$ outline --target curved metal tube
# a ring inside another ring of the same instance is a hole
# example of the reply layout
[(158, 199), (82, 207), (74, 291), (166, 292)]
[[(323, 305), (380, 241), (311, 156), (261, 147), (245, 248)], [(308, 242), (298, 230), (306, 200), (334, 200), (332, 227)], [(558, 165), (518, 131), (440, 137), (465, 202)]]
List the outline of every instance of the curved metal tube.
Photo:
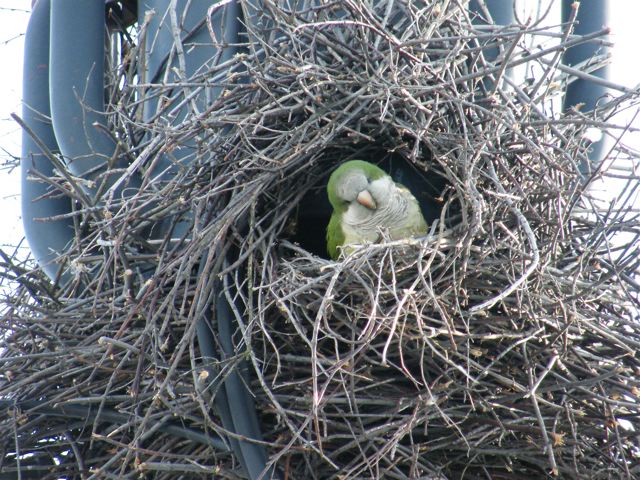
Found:
[[(60, 266), (55, 261), (65, 250), (74, 237), (74, 226), (71, 218), (59, 220), (43, 221), (39, 219), (65, 215), (72, 211), (70, 198), (62, 197), (53, 198), (45, 196), (51, 191), (46, 184), (33, 179), (36, 173), (43, 177), (53, 177), (55, 168), (30, 134), (23, 129), (22, 138), (21, 169), (21, 189), (22, 217), (26, 237), (36, 261), (51, 279), (56, 279), (60, 272)], [(50, 120), (49, 75), (49, 44), (50, 0), (39, 0), (35, 5), (26, 31), (23, 76), (23, 103), (22, 118), (26, 125), (46, 148), (52, 152), (58, 152), (58, 146)]]
[[(108, 126), (102, 113), (105, 109), (104, 100), (104, 68), (106, 29), (104, 0), (51, 0), (50, 61), (51, 66), (49, 84), (53, 127), (58, 144), (69, 169), (75, 176), (98, 182), (104, 180), (109, 187), (117, 178), (108, 174), (109, 166), (126, 167), (125, 161), (114, 159), (115, 141), (107, 134)], [(140, 177), (133, 175), (127, 186), (134, 192), (141, 186)], [(98, 184), (87, 186), (82, 182), (87, 193), (96, 194)], [(115, 193), (120, 194), (124, 186)], [(105, 127), (100, 129), (95, 125)]]
[[(30, 22), (25, 55), (25, 110), (23, 114), (27, 125), (51, 151), (58, 152), (58, 144), (72, 174), (85, 179), (96, 180), (107, 171), (109, 162), (114, 160), (115, 141), (93, 125), (107, 126), (102, 113), (104, 109), (104, 49), (105, 35), (104, 2), (100, 0), (41, 0), (34, 8)], [(53, 175), (53, 166), (26, 133), (23, 142), (23, 215), (28, 239), (37, 260), (51, 278), (59, 274), (59, 266), (50, 263), (68, 244), (74, 234), (72, 220), (44, 223), (35, 222), (32, 218), (66, 214), (72, 210), (68, 199), (46, 199), (35, 204), (31, 201), (46, 193), (46, 188), (40, 184), (27, 180), (27, 173), (35, 167), (45, 177)], [(221, 387), (215, 400), (225, 428), (249, 438), (261, 439), (256, 412), (250, 396), (238, 373), (233, 371)], [(192, 27), (191, 41), (206, 45), (209, 34), (203, 20), (211, 3), (178, 0), (179, 18), (185, 20), (183, 26)], [(266, 453), (262, 445), (230, 439), (234, 452), (251, 478), (258, 478), (266, 469)], [(221, 12), (217, 21), (212, 21), (220, 40), (224, 32), (227, 43), (235, 43), (240, 29), (239, 6), (234, 2), (232, 12)], [(231, 350), (232, 316), (222, 296), (215, 303), (222, 345)], [(149, 64), (159, 71), (175, 41), (168, 28), (162, 29), (159, 20), (156, 27), (162, 31)], [(193, 49), (187, 58), (185, 75), (192, 75), (217, 53), (213, 47)], [(197, 336), (204, 358), (215, 356), (215, 339), (204, 318), (198, 323)], [(219, 94), (219, 90), (200, 95), (199, 104), (204, 107)], [(135, 176), (127, 185), (134, 193), (142, 182)], [(236, 49), (230, 48), (223, 52), (223, 61), (236, 53)], [(166, 157), (160, 167), (169, 172), (171, 163)], [(188, 112), (186, 107), (173, 121), (180, 121)], [(46, 121), (50, 109), (54, 128)], [(226, 387), (233, 391), (233, 400), (228, 399)], [(86, 189), (88, 193), (96, 193), (96, 185)], [(160, 0), (165, 7), (170, 7), (170, 0)], [(184, 9), (192, 5), (188, 15), (183, 16)], [(165, 19), (167, 15), (157, 15), (157, 19)], [(216, 441), (219, 447), (224, 448), (222, 442)], [(42, 68), (50, 63), (51, 69)], [(125, 166), (116, 161), (115, 166)], [(107, 185), (114, 182), (107, 179)]]

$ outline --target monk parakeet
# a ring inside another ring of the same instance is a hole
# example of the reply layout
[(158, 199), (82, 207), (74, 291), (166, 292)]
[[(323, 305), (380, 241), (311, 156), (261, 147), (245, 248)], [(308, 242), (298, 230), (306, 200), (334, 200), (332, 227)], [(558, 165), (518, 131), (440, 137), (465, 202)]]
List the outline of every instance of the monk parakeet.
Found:
[(373, 164), (359, 160), (351, 160), (342, 164), (331, 174), (327, 187), (328, 198), (334, 210), (327, 228), (327, 249), (331, 259), (337, 259), (339, 255), (339, 248), (347, 245), (378, 241), (381, 237), (382, 232), (386, 232), (390, 239), (396, 240), (416, 235), (426, 234), (427, 226), (416, 198), (403, 186), (394, 182), (386, 172)]

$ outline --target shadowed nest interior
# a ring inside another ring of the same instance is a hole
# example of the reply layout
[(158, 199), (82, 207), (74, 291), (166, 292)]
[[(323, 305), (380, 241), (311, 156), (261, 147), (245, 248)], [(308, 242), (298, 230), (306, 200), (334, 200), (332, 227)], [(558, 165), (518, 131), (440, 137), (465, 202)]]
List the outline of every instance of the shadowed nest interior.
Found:
[[(264, 30), (248, 27), (247, 45), (231, 60), (165, 86), (136, 84), (137, 37), (129, 38), (128, 57), (113, 67), (110, 121), (124, 153), (147, 182), (125, 201), (105, 195), (97, 207), (77, 203), (78, 235), (64, 257), (69, 272), (66, 285), (52, 285), (35, 269), (7, 260), (5, 275), (16, 286), (4, 301), (0, 394), (6, 413), (0, 422), (4, 451), (3, 472), (29, 465), (44, 478), (134, 478), (142, 473), (154, 478), (237, 477), (238, 465), (215, 438), (226, 436), (211, 400), (221, 379), (244, 363), (271, 460), (286, 479), (369, 478), (634, 478), (638, 473), (639, 357), (637, 257), (639, 222), (630, 205), (637, 191), (636, 154), (624, 148), (610, 117), (622, 108), (636, 103), (636, 91), (605, 101), (593, 112), (557, 112), (563, 88), (578, 74), (588, 76), (607, 60), (597, 57), (569, 72), (558, 63), (564, 48), (587, 41), (602, 42), (603, 31), (584, 39), (533, 23), (501, 27), (474, 22), (460, 2), (347, 2), (322, 6), (301, 2), (296, 12), (272, 6), (260, 13)], [(330, 172), (338, 163), (353, 157), (381, 163), (418, 195), (430, 223), (429, 236), (365, 246), (336, 262), (325, 259), (323, 232), (330, 213), (323, 191)], [(220, 362), (214, 379), (201, 366), (195, 335), (196, 323), (220, 293), (230, 302), (238, 329), (233, 338), (236, 355)], [(603, 164), (593, 165), (587, 159), (594, 127), (616, 140)], [(179, 101), (211, 87), (222, 91), (204, 110), (195, 101), (181, 121), (171, 122)], [(142, 121), (139, 110), (144, 94), (165, 98), (151, 122)], [(602, 203), (592, 186), (605, 176), (616, 182), (617, 198)], [(171, 176), (156, 176), (154, 163), (159, 157), (174, 159)]]

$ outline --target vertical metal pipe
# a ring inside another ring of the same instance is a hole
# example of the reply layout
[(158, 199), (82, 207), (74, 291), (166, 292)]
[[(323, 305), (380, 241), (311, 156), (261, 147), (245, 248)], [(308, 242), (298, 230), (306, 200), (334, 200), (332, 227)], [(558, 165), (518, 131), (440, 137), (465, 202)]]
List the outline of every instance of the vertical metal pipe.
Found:
[[(64, 215), (71, 212), (71, 200), (66, 197), (47, 197), (50, 189), (43, 183), (33, 179), (33, 173), (37, 172), (44, 177), (53, 177), (54, 167), (50, 161), (43, 153), (32, 136), (23, 130), (22, 139), (21, 170), (21, 188), (22, 218), (26, 237), (36, 261), (50, 278), (54, 279), (58, 276), (60, 267), (55, 261), (58, 256), (63, 253), (73, 238), (74, 232), (72, 219), (42, 221), (38, 219)], [(23, 74), (23, 102), (22, 119), (43, 145), (54, 154), (59, 150), (50, 119), (49, 76), (49, 38), (50, 0), (40, 0), (34, 6), (26, 32)]]
[[(600, 30), (608, 23), (609, 0), (583, 0), (578, 3), (571, 0), (563, 0), (562, 7), (562, 22), (568, 22), (572, 16), (577, 3), (578, 8), (574, 30), (574, 34), (583, 35)], [(599, 99), (607, 93), (607, 88), (584, 79), (577, 79), (567, 86), (562, 110), (567, 111), (579, 105), (581, 111), (588, 112), (594, 109)], [(563, 62), (570, 66), (576, 65), (591, 58), (598, 53), (605, 53), (610, 48), (593, 43), (588, 43), (569, 48), (563, 56)], [(602, 161), (606, 141), (602, 139), (591, 146), (591, 150), (589, 155), (590, 165), (581, 165), (583, 172), (587, 174)], [(608, 74), (608, 68), (604, 67), (591, 74), (601, 78), (606, 78)]]
[(469, 3), (469, 11), (475, 13), (487, 21), (489, 21), (486, 14), (490, 15), (491, 19), (495, 25), (509, 25), (515, 22), (515, 13), (514, 8), (515, 4), (515, 0), (471, 0)]
[[(469, 3), (469, 11), (475, 24), (478, 25), (494, 25), (498, 26), (505, 25), (510, 25), (515, 23), (515, 0), (471, 0)], [(482, 52), (485, 60), (491, 62), (496, 61), (500, 54), (500, 49), (496, 41), (488, 40), (483, 42), (479, 42), (483, 47)], [(494, 86), (494, 82), (487, 78), (482, 82), (486, 90), (492, 90)], [(511, 76), (511, 71), (507, 70), (506, 74)]]

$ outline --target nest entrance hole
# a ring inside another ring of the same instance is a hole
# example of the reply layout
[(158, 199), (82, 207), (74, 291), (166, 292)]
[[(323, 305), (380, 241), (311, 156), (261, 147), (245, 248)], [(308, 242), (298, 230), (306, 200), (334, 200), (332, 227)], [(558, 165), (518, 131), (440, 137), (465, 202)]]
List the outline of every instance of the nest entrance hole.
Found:
[[(446, 178), (433, 169), (427, 171), (409, 161), (399, 153), (390, 153), (378, 146), (374, 148), (362, 148), (338, 162), (329, 164), (312, 188), (303, 196), (297, 212), (296, 225), (292, 240), (309, 252), (324, 258), (328, 258), (326, 247), (326, 230), (332, 211), (327, 195), (326, 188), (330, 174), (341, 162), (353, 159), (360, 159), (376, 164), (392, 176), (395, 182), (402, 184), (409, 189), (419, 202), (425, 219), (429, 225), (441, 217), (444, 193), (450, 185)], [(424, 164), (430, 164), (428, 159)]]

